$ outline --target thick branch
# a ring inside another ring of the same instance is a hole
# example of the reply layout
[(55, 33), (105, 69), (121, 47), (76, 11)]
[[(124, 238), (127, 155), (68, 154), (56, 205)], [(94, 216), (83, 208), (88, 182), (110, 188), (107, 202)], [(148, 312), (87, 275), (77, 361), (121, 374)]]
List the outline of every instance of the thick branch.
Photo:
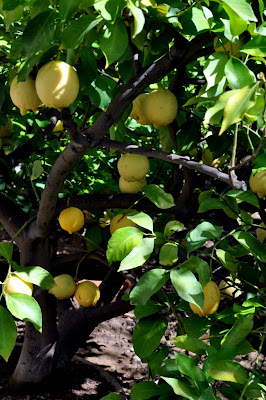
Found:
[(0, 221), (4, 228), (11, 238), (13, 238), (18, 231), (28, 219), (28, 216), (14, 203), (6, 197), (5, 196), (0, 194)]

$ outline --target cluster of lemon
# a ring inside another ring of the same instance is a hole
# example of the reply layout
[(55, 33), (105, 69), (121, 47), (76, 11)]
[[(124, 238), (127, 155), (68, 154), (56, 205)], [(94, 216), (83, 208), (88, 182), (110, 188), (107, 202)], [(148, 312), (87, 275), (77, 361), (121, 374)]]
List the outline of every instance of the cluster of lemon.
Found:
[(152, 124), (154, 128), (158, 129), (162, 126), (166, 126), (172, 122), (176, 116), (178, 108), (178, 104), (177, 100), (175, 96), (169, 89), (159, 88), (149, 93), (145, 93), (141, 94), (134, 99), (132, 103), (133, 107), (130, 116), (131, 118), (136, 120), (139, 124), (144, 125), (148, 125)]
[(136, 193), (140, 191), (143, 186), (147, 185), (146, 176), (149, 170), (149, 161), (147, 156), (140, 155), (136, 154), (124, 153), (120, 158), (117, 165), (118, 171), (120, 175), (119, 184), (120, 191), (123, 193)]
[(74, 68), (65, 62), (61, 61), (53, 60), (42, 66), (38, 72), (35, 81), (30, 75), (24, 82), (18, 82), (18, 76), (15, 76), (11, 83), (10, 90), (10, 96), (12, 101), (20, 110), (21, 115), (25, 115), (30, 110), (36, 113), (41, 105), (61, 110), (65, 107), (69, 107), (76, 99), (79, 91), (79, 81), (78, 76)]

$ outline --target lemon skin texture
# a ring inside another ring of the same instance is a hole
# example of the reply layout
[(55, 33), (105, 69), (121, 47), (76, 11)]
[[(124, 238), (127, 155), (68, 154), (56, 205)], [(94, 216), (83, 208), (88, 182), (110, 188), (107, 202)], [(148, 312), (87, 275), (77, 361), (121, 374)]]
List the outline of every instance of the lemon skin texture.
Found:
[(209, 281), (203, 289), (204, 296), (204, 300), (203, 311), (201, 311), (199, 307), (192, 303), (189, 303), (190, 307), (194, 313), (200, 315), (198, 316), (203, 317), (214, 313), (218, 309), (220, 302), (220, 291), (218, 286), (215, 282), (211, 281)]
[(257, 194), (259, 198), (264, 198), (262, 197), (266, 196), (266, 169), (256, 173), (255, 175), (251, 174), (249, 181), (251, 191), (252, 191)]
[[(262, 243), (264, 243), (264, 242), (266, 238), (266, 229), (261, 229), (264, 228), (266, 228), (265, 224), (262, 222), (260, 225), (262, 228), (257, 228), (256, 231), (256, 235), (258, 240)], [(266, 245), (266, 242), (265, 243)]]
[(111, 235), (118, 229), (125, 227), (131, 226), (132, 227), (137, 227), (137, 224), (136, 224), (131, 220), (122, 214), (118, 214), (111, 220), (110, 227), (110, 231)]
[(36, 113), (38, 112), (38, 109), (41, 104), (41, 102), (37, 94), (35, 85), (35, 81), (29, 76), (26, 81), (18, 82), (18, 78), (17, 76), (11, 81), (10, 91), (10, 95), (11, 99), (15, 106), (17, 106), (20, 110), (21, 115), (26, 115), (27, 111), (31, 110)]
[(136, 154), (132, 154), (126, 153), (121, 156), (118, 162), (117, 166), (119, 174), (123, 177), (123, 179), (127, 181), (128, 182), (132, 182), (142, 180), (146, 175), (149, 170), (149, 161), (147, 156), (140, 155)]
[(61, 110), (65, 107), (69, 107), (75, 100), (79, 91), (79, 80), (76, 71), (68, 64), (62, 61), (58, 61), (54, 60), (49, 62), (40, 68), (37, 74), (36, 81), (36, 89), (39, 97), (45, 106)]
[(123, 177), (120, 177), (119, 182), (119, 186), (121, 193), (130, 193), (134, 194), (140, 191), (143, 186), (147, 185), (147, 182), (145, 176), (142, 180), (138, 181), (129, 182), (123, 179)]
[(59, 216), (59, 223), (62, 229), (67, 231), (70, 235), (71, 234), (79, 230), (83, 227), (84, 223), (84, 216), (83, 212), (79, 209), (75, 207), (69, 207), (63, 210), (62, 210)]
[(226, 298), (232, 301), (235, 298), (239, 297), (242, 293), (236, 286), (236, 284), (238, 284), (242, 282), (238, 279), (234, 279), (236, 280), (234, 282), (230, 276), (228, 276), (224, 279), (226, 280), (221, 280), (219, 284), (219, 287), (221, 295), (224, 298)]
[(74, 295), (79, 304), (84, 307), (95, 307), (100, 297), (100, 291), (99, 289), (93, 282), (89, 281), (82, 281), (77, 285), (76, 290)]
[(27, 282), (23, 280), (19, 277), (14, 274), (12, 274), (8, 277), (5, 288), (5, 292), (6, 294), (11, 293), (17, 293), (26, 294), (30, 296), (32, 296), (33, 288), (33, 284), (29, 282)]
[(76, 284), (72, 276), (68, 274), (62, 274), (55, 277), (54, 276), (55, 286), (50, 289), (49, 293), (54, 295), (57, 299), (66, 299), (71, 297), (74, 293), (76, 289)]
[(153, 124), (154, 128), (159, 129), (160, 126), (165, 126), (169, 124), (173, 121), (176, 116), (178, 108), (178, 104), (177, 100), (175, 96), (171, 91), (167, 89), (159, 88), (149, 93), (146, 100), (143, 103), (143, 111), (145, 115), (148, 119)]
[(130, 116), (131, 118), (136, 120), (139, 124), (144, 125), (148, 125), (151, 123), (144, 113), (143, 110), (143, 105), (149, 95), (148, 93), (143, 93), (136, 97), (132, 102), (133, 106)]
[(3, 138), (10, 137), (12, 132), (13, 124), (9, 117), (7, 120), (7, 121), (6, 125), (4, 125), (0, 126), (0, 138)]

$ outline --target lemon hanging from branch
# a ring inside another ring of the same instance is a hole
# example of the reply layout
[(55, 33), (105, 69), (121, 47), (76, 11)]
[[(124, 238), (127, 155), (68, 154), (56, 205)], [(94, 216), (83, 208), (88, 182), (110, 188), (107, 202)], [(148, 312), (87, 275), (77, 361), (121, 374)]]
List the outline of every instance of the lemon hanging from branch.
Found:
[(21, 115), (26, 115), (27, 111), (31, 110), (36, 113), (41, 103), (40, 99), (37, 94), (35, 84), (35, 82), (29, 75), (26, 81), (18, 82), (18, 75), (11, 81), (10, 91), (10, 95), (11, 99), (15, 106), (17, 106), (20, 110)]
[(59, 216), (59, 223), (62, 229), (67, 231), (70, 235), (71, 234), (79, 230), (83, 227), (84, 223), (84, 215), (82, 211), (78, 208), (74, 207), (69, 207), (63, 210), (62, 210)]

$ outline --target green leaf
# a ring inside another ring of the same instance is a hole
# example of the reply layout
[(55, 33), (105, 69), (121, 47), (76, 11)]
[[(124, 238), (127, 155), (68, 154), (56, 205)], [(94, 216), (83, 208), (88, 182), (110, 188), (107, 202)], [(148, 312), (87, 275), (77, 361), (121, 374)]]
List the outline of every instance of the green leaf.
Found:
[(226, 85), (226, 78), (224, 74), (224, 72), (225, 66), (228, 60), (227, 56), (226, 56), (225, 52), (216, 52), (216, 53), (209, 56), (203, 70), (204, 75), (207, 81), (207, 84), (206, 91), (211, 88), (215, 85), (218, 84), (221, 88), (222, 92), (223, 92)]
[(243, 232), (239, 231), (240, 232), (235, 232), (233, 235), (236, 240), (247, 250), (253, 254), (257, 259), (264, 263), (266, 262), (266, 257), (265, 246), (256, 238), (251, 234), (247, 232)]
[(121, 1), (122, 0), (115, 0), (117, 1), (109, 0), (100, 0), (96, 1), (93, 1), (93, 5), (96, 11), (107, 21), (115, 21), (118, 11), (119, 13), (119, 8)]
[(164, 308), (164, 306), (159, 303), (155, 303), (154, 301), (150, 300), (149, 299), (145, 305), (137, 305), (134, 310), (135, 317), (138, 319), (144, 318), (151, 315), (163, 310)]
[(54, 41), (56, 26), (56, 14), (54, 10), (49, 10), (39, 14), (31, 20), (29, 22), (26, 26), (22, 36), (22, 41), (25, 52), (26, 57), (28, 57), (39, 51), (49, 48)]
[(244, 201), (258, 208), (259, 208), (259, 202), (257, 196), (251, 191), (232, 190), (231, 190), (227, 192), (226, 191), (226, 196), (235, 198), (240, 202)]
[(176, 220), (171, 220), (173, 221), (169, 221), (165, 226), (164, 231), (164, 235), (166, 236), (170, 236), (175, 232), (183, 228), (184, 226), (184, 224)]
[(136, 383), (132, 388), (130, 394), (130, 400), (146, 400), (158, 395), (161, 393), (160, 389), (154, 382), (148, 381), (144, 381), (142, 382)]
[(162, 346), (160, 350), (156, 352), (153, 353), (149, 358), (148, 362), (151, 373), (153, 379), (156, 379), (157, 373), (159, 376), (159, 370), (163, 362), (167, 357), (169, 354), (169, 348), (166, 346)]
[(164, 244), (163, 245), (160, 250), (159, 257), (159, 261), (161, 265), (166, 266), (171, 266), (178, 261), (178, 244), (174, 242), (168, 242)]
[(42, 314), (40, 306), (34, 298), (28, 295), (19, 293), (13, 293), (7, 294), (6, 292), (5, 296), (6, 304), (9, 311), (17, 318), (23, 321), (29, 321), (33, 323), (36, 329), (40, 332), (42, 332)]
[(265, 57), (266, 55), (266, 37), (263, 35), (259, 35), (254, 37), (244, 45), (241, 49), (244, 53), (251, 55), (255, 57)]
[(228, 82), (228, 83), (232, 89), (240, 89), (244, 87), (245, 86), (249, 86), (255, 83), (256, 82), (256, 78), (254, 74), (242, 61), (235, 57), (230, 57), (230, 58), (225, 67), (225, 74), (227, 78)]
[(141, 8), (137, 7), (136, 4), (139, 1), (133, 0), (127, 0), (127, 6), (130, 10), (131, 11), (134, 18), (134, 27), (132, 36), (133, 40), (143, 29), (145, 22), (145, 18)]
[(15, 274), (25, 281), (30, 282), (36, 285), (41, 287), (46, 290), (48, 290), (54, 286), (54, 280), (51, 274), (43, 268), (38, 266), (31, 266), (23, 268), (17, 268), (15, 264), (13, 262), (11, 266), (15, 269)]
[(5, 359), (3, 360), (8, 361), (10, 355), (15, 345), (17, 336), (17, 330), (16, 325), (14, 320), (10, 314), (5, 308), (0, 305), (0, 355)]
[(11, 261), (13, 252), (13, 247), (11, 243), (9, 242), (1, 242), (0, 245), (0, 252), (1, 256), (5, 258), (5, 260), (9, 263)]
[(257, 21), (257, 19), (250, 4), (244, 0), (222, 0), (221, 2), (224, 7), (225, 5), (237, 14), (241, 19), (251, 21)]
[(118, 60), (124, 54), (128, 47), (128, 37), (127, 33), (126, 28), (122, 20), (119, 17), (114, 24), (108, 24), (104, 30), (102, 31), (102, 35), (99, 40), (100, 48), (104, 54), (106, 61), (105, 69), (114, 62)]
[(219, 134), (220, 135), (231, 125), (241, 121), (243, 119), (244, 115), (248, 110), (251, 107), (255, 104), (255, 96), (259, 83), (256, 83), (251, 85), (243, 87), (230, 97), (224, 109), (222, 125)]
[(223, 116), (223, 112), (225, 107), (229, 100), (234, 94), (238, 93), (238, 90), (229, 90), (231, 91), (227, 91), (220, 95), (214, 106), (211, 107), (206, 111), (204, 120), (204, 124), (209, 124), (214, 125), (219, 124)]
[(33, 164), (33, 165), (30, 178), (32, 180), (34, 180), (40, 177), (43, 172), (43, 169), (41, 160), (35, 160)]
[(214, 209), (222, 209), (226, 207), (226, 205), (221, 200), (214, 198), (210, 198), (201, 202), (198, 211), (200, 213), (205, 212)]
[(198, 399), (198, 395), (196, 395), (191, 386), (190, 386), (186, 383), (187, 381), (179, 379), (164, 377), (163, 375), (161, 378), (165, 380), (172, 388), (175, 394), (178, 395), (182, 396), (187, 399), (192, 400), (196, 400)]
[(195, 361), (193, 359), (186, 355), (175, 352), (174, 354), (177, 361), (178, 369), (180, 373), (190, 377), (196, 382), (202, 382), (206, 380), (206, 378), (203, 372), (199, 367), (195, 365)]
[(199, 224), (196, 228), (189, 232), (189, 234), (187, 238), (187, 247), (188, 253), (189, 253), (197, 249), (203, 245), (207, 240), (218, 238), (222, 235), (223, 230), (221, 226), (216, 226), (208, 222), (201, 222), (203, 223)]
[(92, 15), (81, 15), (81, 16), (65, 28), (63, 32), (62, 39), (60, 47), (62, 49), (73, 49), (78, 47), (83, 41), (86, 35), (102, 21), (102, 18), (98, 17), (96, 18)]
[(119, 400), (121, 399), (119, 395), (115, 393), (109, 393), (109, 394), (101, 398), (100, 400)]
[(167, 126), (160, 126), (159, 131), (159, 140), (162, 147), (162, 151), (169, 152), (171, 152), (175, 147), (171, 137), (169, 133), (169, 130)]
[(247, 336), (251, 331), (253, 327), (253, 314), (250, 314), (246, 316), (240, 315), (236, 321), (233, 326), (226, 334), (223, 338), (221, 342), (221, 344), (222, 348), (235, 347), (239, 345)]
[(153, 319), (152, 318), (140, 320), (136, 325), (133, 333), (132, 340), (134, 346), (134, 350), (137, 355), (142, 359), (144, 359), (151, 355), (154, 351), (159, 346), (161, 339), (165, 332), (167, 328), (167, 320), (162, 317), (157, 318)]
[(175, 205), (173, 197), (171, 194), (167, 193), (161, 188), (157, 185), (153, 184), (148, 184), (150, 185), (145, 186), (141, 189), (142, 191), (148, 199), (154, 203), (157, 207), (163, 209), (167, 209), (172, 207)]
[(129, 296), (131, 303), (135, 305), (145, 305), (148, 301), (152, 295), (159, 291), (168, 280), (169, 276), (168, 272), (164, 269), (152, 269), (141, 276), (136, 286), (134, 287)]
[(200, 392), (202, 393), (201, 394), (198, 400), (215, 400), (219, 399), (215, 396), (211, 387), (209, 387), (205, 390)]
[(237, 12), (233, 11), (228, 5), (224, 4), (223, 3), (223, 7), (224, 9), (227, 13), (229, 17), (230, 21), (230, 30), (233, 36), (237, 36), (244, 32), (246, 30), (248, 23), (246, 20), (247, 19), (242, 19)]
[(204, 300), (204, 296), (201, 285), (197, 280), (194, 274), (190, 270), (183, 269), (175, 269), (171, 270), (170, 274), (170, 278), (173, 285), (179, 296), (184, 300), (192, 303), (196, 305), (201, 309), (203, 308)]
[(199, 277), (199, 281), (202, 287), (203, 287), (209, 282), (210, 278), (210, 267), (208, 263), (200, 258), (201, 257), (194, 256), (192, 257), (191, 257), (186, 261), (181, 264), (179, 264), (179, 268), (182, 269), (187, 269), (194, 273), (197, 273)]
[(153, 222), (151, 217), (143, 212), (140, 212), (136, 213), (132, 214), (134, 215), (128, 214), (127, 213), (127, 218), (131, 220), (137, 224), (137, 225), (150, 231), (153, 232)]
[(108, 261), (111, 265), (115, 261), (120, 261), (126, 257), (133, 249), (133, 248), (137, 246), (141, 243), (143, 236), (143, 232), (137, 228), (133, 227), (125, 227), (119, 229), (115, 231), (109, 240), (108, 243), (106, 255)]
[(201, 355), (206, 354), (214, 354), (216, 353), (216, 349), (212, 346), (208, 345), (201, 340), (190, 336), (183, 335), (173, 338), (172, 340), (175, 346), (182, 349), (193, 352), (193, 353)]
[(236, 362), (228, 360), (219, 360), (212, 362), (208, 370), (209, 375), (214, 379), (216, 380), (233, 382), (242, 384), (246, 383), (248, 376), (247, 372), (243, 366)]
[(114, 87), (115, 89), (116, 84), (114, 81), (109, 78), (105, 76), (98, 76), (90, 85), (88, 89), (88, 94), (90, 98), (90, 99), (94, 106), (104, 110), (109, 104), (112, 98), (112, 94)]
[(59, 13), (62, 20), (65, 21), (67, 20), (74, 14), (78, 7), (80, 2), (80, 0), (70, 0), (72, 1), (66, 0), (60, 0), (59, 3)]
[(231, 272), (235, 272), (237, 269), (238, 264), (236, 261), (229, 252), (221, 249), (216, 249), (216, 254), (223, 266), (229, 270)]
[(151, 255), (153, 251), (154, 247), (154, 238), (144, 238), (138, 245), (134, 247), (130, 253), (123, 259), (118, 270), (118, 272), (125, 270), (130, 270), (134, 268), (138, 267), (144, 264)]

